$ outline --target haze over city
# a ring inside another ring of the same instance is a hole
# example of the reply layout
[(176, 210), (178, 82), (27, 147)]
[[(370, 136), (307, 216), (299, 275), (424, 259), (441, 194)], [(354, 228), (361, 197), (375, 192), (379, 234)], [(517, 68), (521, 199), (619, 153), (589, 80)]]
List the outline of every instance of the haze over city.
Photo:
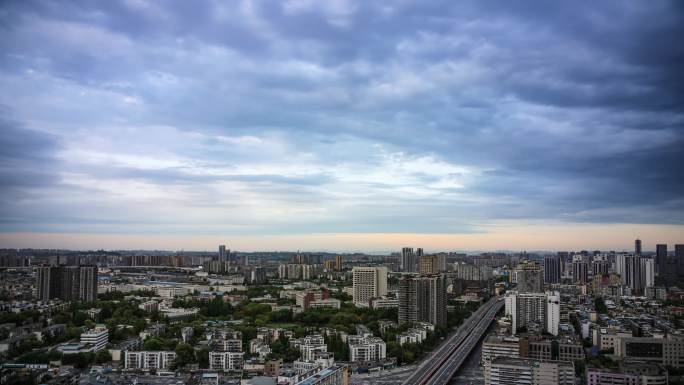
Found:
[(683, 47), (672, 40), (684, 34), (682, 2), (604, 2), (583, 8), (570, 1), (549, 3), (289, 1), (277, 2), (21, 2), (3, 2), (0, 71), (0, 246), (9, 247), (208, 250), (225, 241), (238, 250), (279, 250), (386, 251), (417, 243), (429, 250), (499, 250), (630, 249), (633, 238), (642, 237), (645, 250), (655, 250), (655, 243), (675, 243), (684, 231)]

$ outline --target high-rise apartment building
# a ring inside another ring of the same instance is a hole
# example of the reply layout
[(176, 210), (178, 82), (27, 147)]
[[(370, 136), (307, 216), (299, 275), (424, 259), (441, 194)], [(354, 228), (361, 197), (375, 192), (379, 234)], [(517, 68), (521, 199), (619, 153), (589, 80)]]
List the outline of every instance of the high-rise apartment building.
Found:
[(446, 292), (447, 284), (446, 277), (441, 274), (433, 274), (431, 275), (405, 275), (400, 279), (399, 286), (399, 323), (422, 321), (427, 322), (439, 326), (446, 326)]
[(656, 272), (659, 274), (666, 272), (666, 267), (668, 255), (668, 248), (667, 244), (656, 244)]
[(400, 278), (398, 288), (398, 323), (411, 323), (419, 321), (418, 314), (418, 281), (417, 276), (405, 274)]
[(444, 272), (447, 271), (447, 258), (446, 254), (442, 253), (438, 254), (438, 262), (439, 270), (440, 272)]
[(655, 259), (647, 257), (642, 257), (640, 263), (641, 261), (642, 286), (640, 293), (643, 294), (646, 287), (653, 287), (655, 284)]
[(36, 298), (41, 301), (52, 299), (61, 299), (67, 301), (80, 301), (91, 302), (97, 300), (97, 289), (98, 271), (96, 266), (85, 265), (83, 266), (41, 266), (37, 268), (36, 291)]
[(573, 255), (572, 265), (573, 269), (572, 272), (573, 282), (577, 284), (585, 284), (589, 282), (588, 273), (588, 263), (585, 256), (581, 255)]
[(615, 260), (615, 267), (614, 272), (621, 276), (621, 282), (624, 286), (626, 283), (626, 263), (627, 257), (632, 256), (632, 254), (621, 253), (616, 255)]
[[(416, 262), (416, 256), (414, 253), (413, 248), (403, 247), (401, 254), (401, 259), (400, 263), (401, 271), (406, 272), (416, 272), (417, 265)], [(422, 253), (422, 249), (421, 250)]]
[(636, 239), (635, 242), (635, 252), (634, 250), (635, 255), (640, 256), (642, 252), (642, 242), (640, 239)]
[(536, 262), (528, 261), (523, 262), (519, 263), (516, 269), (517, 279), (517, 291), (522, 293), (531, 292), (543, 292), (543, 271), (540, 265)]
[(609, 274), (610, 270), (611, 264), (608, 258), (608, 255), (603, 254), (593, 255), (592, 262), (592, 272), (593, 276), (602, 275), (600, 276)]
[(546, 256), (544, 259), (544, 282), (548, 284), (557, 283), (561, 282), (561, 258), (558, 256)]
[(219, 245), (218, 258), (219, 261), (225, 261), (227, 260), (226, 247), (225, 245)]
[(561, 298), (558, 292), (548, 293), (547, 294), (546, 321), (546, 331), (550, 334), (556, 336), (559, 334), (560, 316), (560, 312)]
[(371, 299), (387, 295), (387, 277), (388, 271), (387, 267), (380, 266), (378, 267), (354, 267), (352, 271), (353, 277), (353, 299), (355, 303), (359, 303), (368, 304)]
[(79, 278), (78, 290), (78, 294), (77, 298), (82, 301), (89, 302), (97, 300), (98, 269), (96, 266), (80, 266), (79, 269), (78, 280)]
[(559, 294), (555, 292), (539, 293), (521, 293), (514, 291), (510, 291), (506, 293), (505, 302), (505, 314), (511, 316), (512, 326), (511, 331), (513, 335), (521, 330), (526, 329), (537, 329), (542, 330), (554, 335), (558, 335), (558, 327), (560, 320), (560, 298)]
[(342, 257), (341, 255), (337, 255), (335, 258), (335, 268), (337, 271), (341, 271), (342, 269)]
[(440, 271), (439, 268), (439, 260), (438, 256), (434, 255), (421, 255), (418, 260), (419, 270), (418, 268), (420, 274), (436, 274)]

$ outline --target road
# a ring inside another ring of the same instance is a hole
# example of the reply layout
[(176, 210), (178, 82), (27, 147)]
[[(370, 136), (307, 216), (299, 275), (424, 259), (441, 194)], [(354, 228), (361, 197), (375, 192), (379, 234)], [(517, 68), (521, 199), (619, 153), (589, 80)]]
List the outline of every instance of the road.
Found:
[(478, 308), (461, 326), (457, 332), (428, 356), (423, 362), (402, 384), (407, 385), (446, 385), (469, 355), (470, 351), (475, 347), (493, 320), (496, 314), (500, 311), (504, 304), (502, 298), (494, 297)]
[(411, 365), (407, 365), (391, 369), (384, 370), (372, 373), (354, 374), (349, 378), (350, 385), (392, 385), (401, 384), (408, 375), (417, 368), (417, 365), (413, 364)]
[[(483, 370), (480, 364), (482, 353), (482, 344), (480, 341), (470, 353), (468, 357), (451, 379), (450, 385), (484, 385), (484, 375)], [(491, 325), (485, 335), (489, 334), (493, 328)]]

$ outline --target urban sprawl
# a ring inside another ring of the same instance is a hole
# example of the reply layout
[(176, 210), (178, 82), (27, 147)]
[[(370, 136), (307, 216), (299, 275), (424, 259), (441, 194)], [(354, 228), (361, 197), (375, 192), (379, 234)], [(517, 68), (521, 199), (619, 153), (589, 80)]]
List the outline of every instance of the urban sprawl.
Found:
[(344, 254), (301, 252), (235, 252), (222, 245), (214, 252), (20, 250), (0, 249), (0, 384), (243, 384), (247, 385), (474, 384), (651, 385), (684, 383), (684, 245), (658, 244), (654, 250), (642, 250), (641, 240), (635, 240), (633, 252), (583, 251), (544, 253), (430, 253), (407, 247), (390, 255)]

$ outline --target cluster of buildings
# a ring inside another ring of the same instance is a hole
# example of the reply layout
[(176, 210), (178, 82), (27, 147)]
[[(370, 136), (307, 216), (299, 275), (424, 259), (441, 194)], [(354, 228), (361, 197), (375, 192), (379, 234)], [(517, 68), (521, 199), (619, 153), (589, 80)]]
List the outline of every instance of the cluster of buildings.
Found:
[(36, 299), (40, 301), (44, 301), (52, 299), (60, 299), (66, 301), (80, 301), (91, 302), (97, 300), (98, 278), (98, 269), (95, 265), (81, 266), (40, 266), (36, 268), (37, 279), (36, 280)]
[(637, 239), (633, 253), (604, 253), (597, 251), (591, 253), (585, 251), (573, 254), (565, 252), (561, 252), (554, 256), (548, 256), (544, 258), (544, 282), (550, 284), (568, 281), (574, 284), (586, 286), (600, 294), (602, 289), (610, 295), (611, 291), (619, 290), (619, 295), (643, 295), (654, 287), (656, 274), (667, 282), (681, 274), (684, 274), (684, 245), (680, 244), (675, 245), (674, 254), (668, 253), (668, 244), (656, 244), (656, 255), (645, 255), (642, 251), (641, 240)]
[(657, 277), (664, 282), (672, 275), (667, 269), (677, 271), (677, 262), (684, 258), (681, 245), (676, 245), (674, 255), (667, 254), (667, 245), (658, 245), (656, 255), (647, 255), (641, 251), (641, 240), (636, 240), (634, 253), (595, 252), (565, 253), (545, 257), (542, 265), (534, 261), (522, 261), (508, 270), (510, 282), (517, 285), (505, 294), (505, 316), (498, 320), (498, 330), (483, 342), (481, 359), (483, 364), (486, 384), (533, 383), (575, 384), (575, 365), (586, 362), (585, 383), (593, 385), (614, 384), (668, 384), (668, 367), (684, 369), (684, 330), (678, 320), (684, 309), (663, 305), (662, 301), (681, 290), (654, 285)]

